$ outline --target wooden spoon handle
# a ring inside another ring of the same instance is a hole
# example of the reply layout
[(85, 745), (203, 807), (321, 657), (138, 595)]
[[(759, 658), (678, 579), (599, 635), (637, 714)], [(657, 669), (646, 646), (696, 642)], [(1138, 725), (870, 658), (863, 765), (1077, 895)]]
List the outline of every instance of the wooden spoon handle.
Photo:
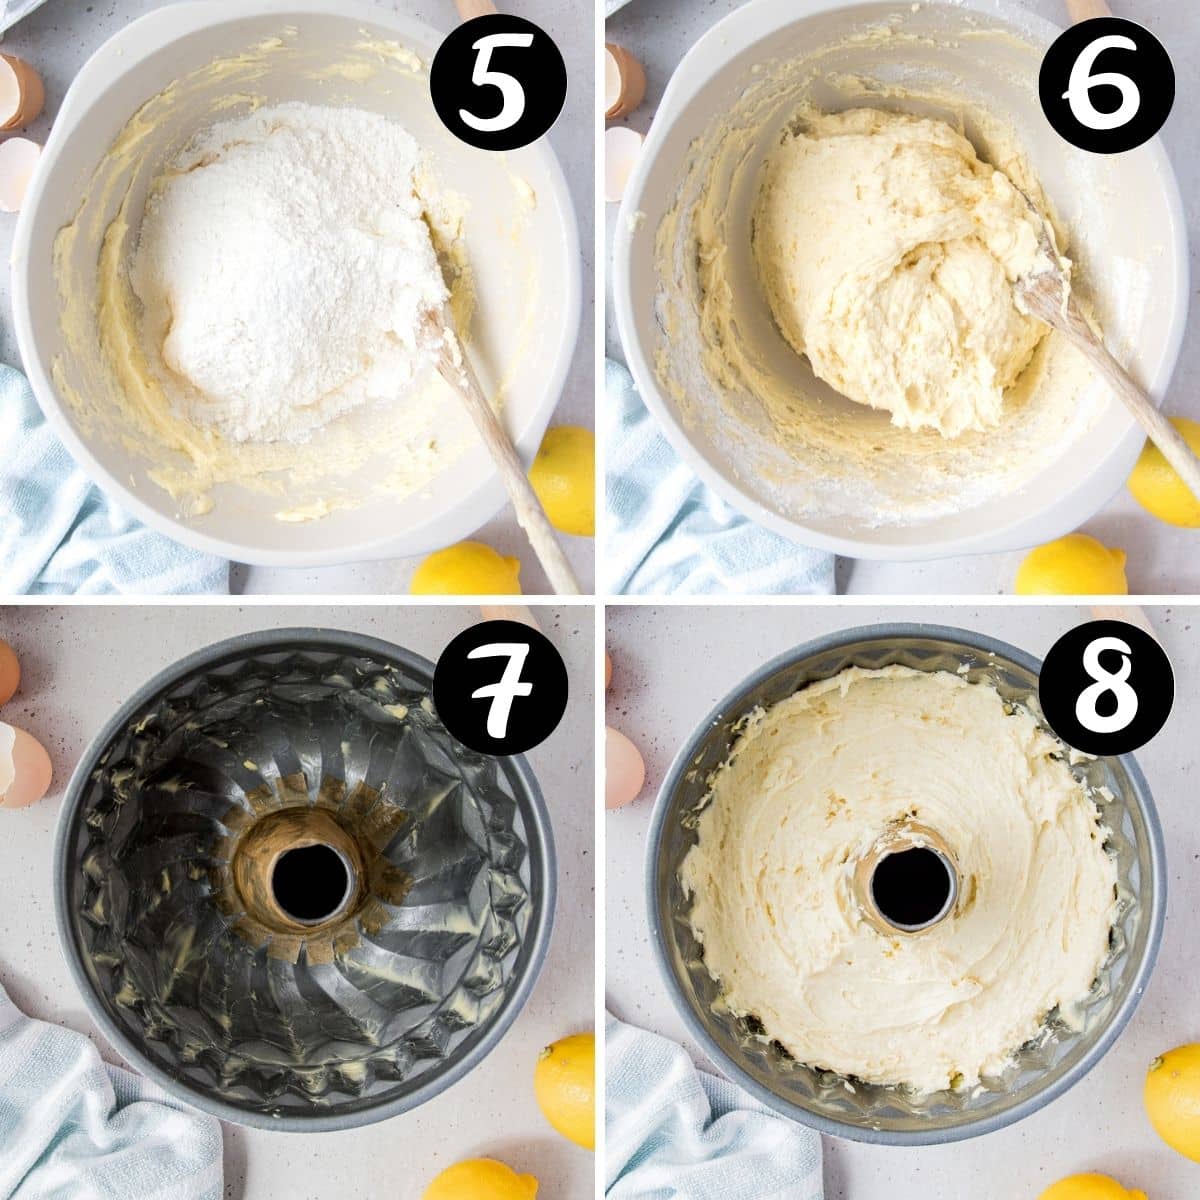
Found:
[(481, 16), (497, 13), (497, 6), (490, 0), (454, 0), (461, 20), (465, 22)]
[(1200, 461), (1176, 428), (1153, 404), (1142, 389), (1113, 357), (1099, 339), (1085, 327), (1081, 331), (1079, 321), (1060, 327), (1085, 355), (1146, 431), (1149, 437), (1193, 494), (1200, 500)]
[(1093, 18), (1111, 16), (1112, 12), (1105, 0), (1066, 0), (1068, 12), (1072, 23), (1077, 23)]
[[(460, 344), (457, 362), (447, 363), (444, 355), (440, 369), (455, 385), (500, 474), (518, 519), (555, 592), (559, 594), (581, 595), (581, 588), (509, 438), (484, 395)], [(465, 21), (498, 12), (492, 0), (454, 0), (460, 17)], [(446, 315), (443, 319), (444, 328), (451, 331), (453, 327)]]
[(437, 346), (437, 368), (440, 374), (458, 393), (500, 474), (518, 519), (555, 592), (561, 594), (580, 595), (581, 588), (508, 435), (485, 396), (455, 329), (447, 308), (436, 318), (430, 317), (432, 340)]
[(492, 458), (499, 470), (517, 517), (556, 594), (580, 595), (581, 588), (541, 505), (528, 480), (525, 469), (507, 435), (468, 368), (472, 384), (461, 389), (463, 400)]

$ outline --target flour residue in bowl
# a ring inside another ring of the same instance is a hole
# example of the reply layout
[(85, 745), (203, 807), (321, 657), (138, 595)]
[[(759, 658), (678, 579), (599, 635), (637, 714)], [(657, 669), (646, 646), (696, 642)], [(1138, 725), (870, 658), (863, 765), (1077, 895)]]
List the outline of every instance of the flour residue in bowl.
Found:
[(424, 322), (449, 298), (417, 191), (423, 156), (417, 142), (398, 122), (358, 109), (288, 103), (218, 123), (203, 131), (168, 165), (150, 192), (129, 274), (139, 304), (142, 350), (174, 412), (237, 441), (304, 441), (339, 415), (368, 403), (403, 403), (406, 392), (429, 370), (432, 353)]
[[(1068, 1025), (1076, 1021), (1107, 958), (1116, 909), (1117, 872), (1095, 802), (1072, 772), (1066, 749), (1024, 707), (1007, 704), (993, 686), (951, 673), (893, 666), (877, 669), (848, 668), (750, 716), (712, 778), (694, 846), (683, 861), (680, 880), (693, 898), (689, 922), (731, 1012), (758, 1018), (764, 1039), (778, 1041), (798, 1062), (878, 1085), (904, 1085), (919, 1093), (970, 1087), (1005, 1070), (1023, 1045), (1038, 1036), (1051, 1012)], [(873, 922), (855, 891), (855, 867), (889, 831), (909, 822), (928, 828), (947, 846), (960, 874), (956, 904), (946, 919), (919, 933), (884, 932)]]

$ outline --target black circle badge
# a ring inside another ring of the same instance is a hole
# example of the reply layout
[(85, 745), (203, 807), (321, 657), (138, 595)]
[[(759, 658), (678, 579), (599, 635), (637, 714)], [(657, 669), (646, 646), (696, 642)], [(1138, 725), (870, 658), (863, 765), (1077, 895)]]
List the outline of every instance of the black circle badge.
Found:
[(1069, 746), (1092, 755), (1109, 756), (1132, 752), (1153, 738), (1164, 725), (1172, 707), (1174, 692), (1173, 672), (1168, 657), (1153, 636), (1135, 626), (1117, 620), (1100, 620), (1082, 624), (1061, 637), (1051, 648), (1044, 661), (1039, 680), (1039, 702), (1050, 728)]
[(1039, 89), (1042, 110), (1056, 132), (1075, 147), (1094, 153), (1111, 154), (1131, 150), (1149, 140), (1160, 130), (1172, 108), (1175, 92), (1175, 76), (1169, 54), (1155, 36), (1137, 23), (1116, 17), (1101, 17), (1082, 22), (1061, 34), (1049, 48), (1040, 68)]
[(543, 634), (527, 625), (509, 620), (491, 620), (475, 625), (452, 639), (436, 663), (432, 695), (438, 715), (449, 732), (469, 748), (493, 756), (506, 756), (525, 752), (541, 743), (554, 731), (566, 710), (568, 682), (565, 664), (555, 647)]
[(521, 17), (505, 14), (489, 14), (463, 23), (442, 42), (429, 69), (432, 102), (441, 121), (458, 139), (483, 150), (502, 151), (516, 149), (537, 140), (553, 126), (564, 104), (567, 87), (566, 66), (557, 45), (540, 27)]

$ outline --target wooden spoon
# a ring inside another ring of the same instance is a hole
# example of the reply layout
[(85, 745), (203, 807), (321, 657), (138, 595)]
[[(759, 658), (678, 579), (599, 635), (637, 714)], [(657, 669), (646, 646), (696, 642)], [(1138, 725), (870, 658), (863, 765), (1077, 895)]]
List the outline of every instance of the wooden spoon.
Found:
[(1104, 380), (1123, 402), (1192, 493), (1200, 500), (1200, 462), (1183, 437), (1105, 347), (1102, 340), (1083, 317), (1071, 293), (1069, 280), (1063, 267), (1049, 225), (1027, 195), (1026, 200), (1039, 222), (1039, 240), (1045, 261), (1029, 274), (1018, 279), (1014, 287), (1020, 306), (1063, 335), (1082, 352)]
[[(484, 395), (459, 339), (448, 310), (443, 308), (440, 313), (429, 315), (426, 333), (437, 345), (437, 368), (442, 377), (458, 392), (500, 473), (518, 519), (556, 594), (581, 595), (580, 586), (509, 438)], [(497, 12), (492, 0), (454, 0), (462, 21)]]
[(554, 531), (528, 479), (526, 472), (507, 434), (485, 396), (463, 348), (448, 308), (444, 306), (439, 311), (426, 315), (423, 336), (436, 350), (436, 367), (440, 375), (459, 395), (500, 473), (518, 519), (556, 594), (581, 595), (580, 585), (556, 538)]
[[(1150, 438), (1193, 494), (1200, 500), (1200, 461), (1174, 426), (1155, 406), (1143, 390), (1115, 360), (1079, 312), (1070, 293), (1068, 279), (1059, 266), (1059, 259), (1048, 224), (1027, 195), (1026, 200), (1040, 222), (1040, 240), (1042, 249), (1052, 266), (1017, 281), (1017, 294), (1028, 311), (1063, 334), (1082, 351), (1143, 427)], [(1105, 0), (1065, 0), (1073, 23), (1113, 15)]]

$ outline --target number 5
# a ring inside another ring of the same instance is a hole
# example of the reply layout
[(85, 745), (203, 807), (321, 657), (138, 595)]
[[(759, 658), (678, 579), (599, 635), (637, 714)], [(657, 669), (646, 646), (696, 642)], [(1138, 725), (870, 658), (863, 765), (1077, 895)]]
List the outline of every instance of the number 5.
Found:
[(472, 46), (477, 55), (471, 79), (475, 86), (495, 86), (501, 93), (503, 102), (499, 113), (495, 117), (479, 118), (465, 109), (459, 108), (459, 116), (465, 124), (479, 132), (496, 132), (513, 128), (525, 112), (526, 98), (520, 81), (508, 74), (490, 69), (492, 51), (498, 48), (527, 48), (533, 44), (534, 36), (532, 32), (516, 33), (497, 33), (480, 37)]
[[(1096, 131), (1116, 129), (1132, 120), (1140, 107), (1141, 95), (1136, 83), (1126, 75), (1111, 71), (1090, 75), (1096, 59), (1105, 49), (1137, 50), (1137, 44), (1130, 38), (1116, 34), (1098, 37), (1083, 49), (1071, 70), (1068, 89), (1061, 97), (1068, 101), (1072, 114), (1081, 125)], [(1103, 113), (1096, 109), (1091, 100), (1090, 89), (1104, 85), (1115, 87), (1121, 93), (1121, 104), (1113, 113)]]

